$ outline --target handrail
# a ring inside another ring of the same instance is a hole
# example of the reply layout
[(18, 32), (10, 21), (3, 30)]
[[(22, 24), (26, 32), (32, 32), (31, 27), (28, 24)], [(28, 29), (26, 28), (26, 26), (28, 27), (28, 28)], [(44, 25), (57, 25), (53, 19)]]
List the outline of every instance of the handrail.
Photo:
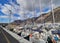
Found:
[(20, 43), (33, 43), (26, 40), (22, 37), (21, 37), (14, 33), (1, 26), (0, 27), (3, 28), (4, 32), (5, 31), (13, 37)]

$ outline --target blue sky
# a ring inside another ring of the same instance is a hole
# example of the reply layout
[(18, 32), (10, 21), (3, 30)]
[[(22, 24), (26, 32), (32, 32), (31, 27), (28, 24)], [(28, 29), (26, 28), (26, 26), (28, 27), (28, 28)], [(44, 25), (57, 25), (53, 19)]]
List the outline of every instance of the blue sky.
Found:
[[(20, 19), (22, 19), (20, 20), (24, 19), (23, 15), (26, 14), (24, 15), (28, 17), (26, 18), (30, 18), (34, 17), (34, 11), (38, 17), (39, 16), (41, 12), (40, 11), (42, 9), (42, 12), (47, 12), (47, 14), (50, 9), (51, 11), (50, 0), (42, 0), (42, 4), (41, 7), (43, 7), (41, 9), (39, 8), (40, 6), (39, 7), (40, 3), (39, 0), (32, 0), (34, 1), (30, 0), (0, 0), (0, 23), (9, 23), (9, 18), (8, 18), (11, 12), (12, 16), (12, 20), (11, 21), (17, 20)], [(60, 6), (60, 1), (59, 0), (55, 1), (57, 0), (53, 0), (53, 4), (54, 2), (53, 6), (56, 6), (54, 7)], [(48, 3), (47, 4), (47, 2), (48, 2)], [(32, 7), (33, 7), (33, 8), (32, 9)]]
[[(8, 23), (9, 22), (9, 18), (7, 18), (1, 17), (0, 19), (0, 23)], [(5, 4), (10, 4), (9, 1), (10, 0), (0, 0), (0, 3), (3, 7), (4, 5)], [(6, 14), (4, 14), (1, 10), (0, 8), (0, 16), (6, 16)], [(12, 16), (19, 17), (19, 15), (15, 14)], [(13, 3), (17, 4), (15, 0), (12, 0)]]
[(3, 4), (8, 4), (9, 2), (9, 0), (0, 0), (0, 4), (5, 5)]
[(5, 23), (9, 22), (9, 19), (7, 18), (0, 18), (0, 23)]

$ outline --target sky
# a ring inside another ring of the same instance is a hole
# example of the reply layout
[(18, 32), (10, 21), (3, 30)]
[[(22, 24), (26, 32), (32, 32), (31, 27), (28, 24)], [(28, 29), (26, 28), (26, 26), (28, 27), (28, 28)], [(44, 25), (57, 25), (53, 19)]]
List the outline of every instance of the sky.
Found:
[[(43, 13), (49, 13), (47, 12), (51, 11), (51, 0), (0, 0), (0, 23), (6, 23), (13, 22), (15, 20), (23, 20), (28, 18), (37, 17), (41, 15)], [(54, 8), (59, 7), (60, 5), (60, 0), (52, 0), (52, 4)]]

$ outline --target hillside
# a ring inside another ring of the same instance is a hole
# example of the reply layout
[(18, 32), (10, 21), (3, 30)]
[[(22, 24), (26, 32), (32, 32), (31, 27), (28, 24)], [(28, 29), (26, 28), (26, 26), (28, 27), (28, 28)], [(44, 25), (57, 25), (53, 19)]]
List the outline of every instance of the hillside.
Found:
[[(53, 23), (53, 19), (52, 12), (49, 12), (49, 13), (42, 15), (42, 19), (41, 21), (41, 17), (40, 15), (36, 21), (36, 23), (42, 23), (40, 22), (49, 23)], [(55, 21), (56, 23), (60, 23), (60, 7), (59, 7), (55, 9), (54, 10), (54, 15)]]
[[(10, 25), (16, 25), (23, 26), (27, 24), (32, 24), (34, 22), (39, 24), (40, 23), (53, 23), (53, 19), (52, 12), (47, 13), (43, 14), (38, 17), (30, 18), (27, 19), (22, 21), (23, 20), (17, 20), (11, 23)], [(60, 7), (59, 7), (55, 9), (54, 8), (54, 13), (55, 21), (56, 23), (60, 23)], [(41, 16), (42, 16), (42, 17), (41, 18)]]

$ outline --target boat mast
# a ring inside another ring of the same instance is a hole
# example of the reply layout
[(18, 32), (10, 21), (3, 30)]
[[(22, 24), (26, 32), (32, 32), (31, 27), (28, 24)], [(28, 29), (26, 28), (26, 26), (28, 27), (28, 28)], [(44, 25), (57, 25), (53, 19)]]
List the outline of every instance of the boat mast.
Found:
[[(35, 8), (32, 10), (34, 10), (33, 19), (33, 25), (35, 28), (36, 25), (35, 21), (36, 15), (36, 5)], [(32, 0), (32, 6), (34, 4)], [(33, 9), (33, 6), (32, 7)]]
[[(34, 26), (34, 17), (33, 15), (32, 20), (33, 18), (32, 23), (32, 29)], [(33, 11), (33, 0), (32, 1), (32, 13)], [(33, 14), (34, 15), (34, 12)]]
[[(12, 12), (9, 8), (5, 7), (9, 10), (9, 25), (11, 21)], [(11, 7), (11, 9), (12, 9), (12, 8)]]
[(41, 20), (43, 20), (42, 13), (42, 9), (41, 5), (42, 7), (41, 3), (42, 1), (41, 0), (39, 1), (40, 3), (40, 11), (41, 23), (40, 21), (41, 25), (43, 25), (43, 21)]
[[(11, 23), (11, 21), (13, 14), (11, 10), (7, 8), (8, 9), (10, 13), (9, 16), (9, 23)], [(12, 0), (10, 0), (10, 5), (12, 2)], [(12, 10), (12, 7), (11, 8)]]
[[(55, 26), (55, 21), (54, 12), (53, 8), (54, 9), (53, 5), (53, 1), (51, 0), (51, 7), (53, 19), (53, 23)], [(53, 27), (54, 27), (54, 26), (53, 25)]]

